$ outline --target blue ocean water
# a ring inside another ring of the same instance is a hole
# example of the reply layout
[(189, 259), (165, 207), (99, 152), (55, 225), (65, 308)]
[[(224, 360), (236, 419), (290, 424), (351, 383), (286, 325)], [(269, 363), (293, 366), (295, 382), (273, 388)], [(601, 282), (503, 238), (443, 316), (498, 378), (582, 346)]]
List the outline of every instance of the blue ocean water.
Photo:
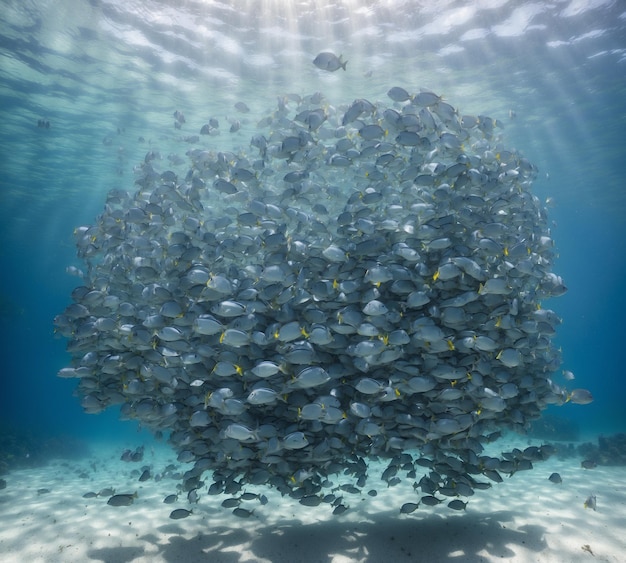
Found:
[[(95, 222), (110, 189), (133, 190), (133, 169), (150, 149), (182, 155), (189, 148), (179, 137), (198, 133), (196, 126), (214, 115), (221, 120), (222, 134), (201, 140), (199, 144), (219, 151), (247, 145), (259, 118), (275, 107), (277, 95), (320, 91), (337, 106), (356, 99), (385, 100), (388, 88), (398, 85), (416, 93), (421, 88), (432, 90), (466, 113), (489, 115), (504, 122), (504, 142), (523, 152), (541, 171), (533, 189), (542, 200), (551, 199), (550, 215), (559, 256), (554, 270), (564, 278), (569, 293), (549, 304), (563, 319), (556, 339), (563, 352), (564, 368), (575, 372), (577, 386), (590, 389), (596, 399), (591, 405), (552, 407), (548, 411), (576, 422), (584, 433), (626, 431), (623, 367), (626, 259), (626, 195), (622, 171), (626, 148), (626, 13), (621, 1), (577, 0), (549, 3), (504, 1), (419, 3), (407, 1), (280, 2), (156, 2), (134, 1), (48, 2), (3, 0), (0, 21), (0, 260), (1, 417), (15, 426), (87, 439), (135, 436), (137, 424), (117, 421), (116, 409), (95, 416), (85, 415), (72, 392), (76, 382), (56, 378), (57, 371), (69, 363), (64, 340), (55, 336), (52, 321), (66, 307), (79, 280), (66, 274), (66, 266), (79, 266), (73, 240), (74, 227)], [(346, 72), (324, 73), (311, 65), (316, 53), (329, 49), (349, 60)], [(183, 111), (189, 123), (181, 132), (173, 128), (173, 111)], [(243, 100), (251, 109), (250, 114), (240, 115), (232, 106)], [(241, 120), (241, 130), (228, 134), (228, 120)], [(38, 127), (38, 120), (49, 121), (50, 127)]]

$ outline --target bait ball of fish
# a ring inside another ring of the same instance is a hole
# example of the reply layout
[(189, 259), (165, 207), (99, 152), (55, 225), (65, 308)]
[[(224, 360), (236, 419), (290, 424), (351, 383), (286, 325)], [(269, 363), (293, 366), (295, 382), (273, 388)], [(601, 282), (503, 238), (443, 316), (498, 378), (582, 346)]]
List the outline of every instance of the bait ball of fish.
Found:
[[(525, 429), (548, 404), (588, 403), (592, 396), (584, 390), (567, 391), (552, 380), (562, 360), (551, 340), (560, 319), (540, 303), (566, 292), (562, 279), (550, 270), (555, 257), (546, 211), (530, 188), (537, 169), (519, 153), (502, 147), (495, 133), (500, 123), (485, 116), (463, 116), (431, 91), (412, 94), (396, 86), (388, 91), (396, 109), (362, 99), (338, 110), (319, 95), (279, 99), (279, 109), (263, 120), (247, 152), (215, 152), (199, 148), (189, 149), (190, 168), (183, 174), (157, 170), (159, 161), (151, 151), (137, 171), (137, 192), (112, 191), (96, 223), (75, 229), (78, 254), (87, 267), (67, 309), (55, 319), (56, 330), (66, 337), (72, 361), (58, 375), (78, 379), (77, 393), (86, 412), (95, 413), (119, 404), (122, 418), (139, 420), (143, 426), (167, 433), (180, 462), (193, 464), (185, 475), (185, 490), (194, 490), (204, 472), (212, 472), (211, 494), (228, 491), (233, 482), (272, 486), (310, 506), (317, 506), (322, 486), (338, 473), (352, 480), (345, 492), (360, 492), (366, 481), (368, 460), (388, 459), (390, 471), (381, 479), (390, 485), (422, 468), (436, 468), (418, 482), (426, 505), (441, 503), (434, 494), (483, 488), (509, 474), (545, 457), (547, 450), (495, 459), (482, 455), (483, 446), (497, 431)], [(314, 63), (328, 72), (346, 67), (344, 60), (322, 52)], [(131, 504), (132, 495), (115, 495), (108, 504)], [(462, 511), (466, 503), (455, 498), (447, 506)], [(400, 512), (411, 513), (418, 503), (406, 503)], [(248, 517), (251, 512), (237, 506), (235, 516)], [(179, 508), (170, 517), (183, 518), (189, 513)]]

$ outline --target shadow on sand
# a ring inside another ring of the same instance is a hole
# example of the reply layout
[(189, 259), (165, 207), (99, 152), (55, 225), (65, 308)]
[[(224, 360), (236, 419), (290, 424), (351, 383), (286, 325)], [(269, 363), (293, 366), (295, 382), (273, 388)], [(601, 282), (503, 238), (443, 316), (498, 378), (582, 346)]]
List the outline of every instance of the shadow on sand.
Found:
[[(447, 561), (482, 562), (486, 554), (499, 560), (518, 556), (516, 546), (539, 553), (547, 546), (543, 538), (545, 531), (541, 526), (523, 526), (514, 530), (501, 522), (513, 522), (514, 512), (500, 511), (492, 514), (477, 514), (467, 513), (445, 517), (430, 514), (427, 518), (398, 518), (396, 513), (377, 514), (359, 522), (346, 522), (339, 520), (304, 525), (296, 520), (283, 520), (271, 526), (261, 526), (252, 530), (222, 526), (212, 527), (192, 538), (176, 535), (170, 537), (166, 545), (158, 544), (156, 535), (152, 534), (140, 538), (147, 543), (144, 554), (125, 548), (108, 548), (89, 551), (90, 559), (110, 563), (128, 562), (139, 556), (151, 554), (156, 559), (176, 563), (183, 561), (190, 563), (196, 562), (233, 563), (240, 561), (260, 560), (273, 563), (298, 561), (302, 563), (314, 562), (323, 563), (335, 560), (360, 562), (403, 561), (428, 561), (432, 563)], [(186, 532), (181, 524), (167, 524), (156, 530), (163, 534), (181, 534)]]

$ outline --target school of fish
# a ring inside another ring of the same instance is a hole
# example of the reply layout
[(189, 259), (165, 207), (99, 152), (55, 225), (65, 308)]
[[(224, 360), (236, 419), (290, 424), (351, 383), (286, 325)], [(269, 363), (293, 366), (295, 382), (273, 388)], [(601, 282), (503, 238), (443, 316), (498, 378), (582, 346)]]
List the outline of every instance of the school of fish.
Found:
[[(205, 473), (212, 479), (211, 492), (233, 492), (248, 484), (270, 486), (310, 507), (331, 499), (337, 514), (347, 509), (338, 496), (327, 497), (325, 490), (337, 481), (342, 492), (359, 493), (367, 481), (370, 460), (388, 463), (380, 479), (388, 487), (403, 478), (413, 478), (423, 497), (400, 508), (410, 514), (419, 504), (436, 505), (445, 497), (465, 497), (548, 456), (549, 448), (528, 447), (495, 458), (483, 455), (483, 445), (504, 430), (524, 430), (548, 404), (591, 401), (587, 390), (568, 391), (556, 382), (562, 357), (551, 341), (561, 320), (543, 301), (566, 292), (562, 279), (551, 271), (555, 253), (545, 208), (530, 189), (537, 169), (518, 152), (501, 146), (496, 133), (500, 122), (485, 116), (463, 115), (429, 90), (415, 94), (396, 86), (388, 91), (391, 104), (358, 99), (344, 107), (334, 107), (320, 94), (280, 97), (276, 109), (259, 123), (249, 147), (232, 153), (191, 148), (187, 173), (159, 169), (158, 155), (151, 150), (136, 171), (136, 193), (112, 190), (96, 223), (74, 230), (79, 257), (85, 264), (81, 285), (72, 292), (73, 301), (55, 320), (56, 330), (67, 338), (71, 362), (58, 375), (78, 379), (77, 393), (86, 412), (95, 413), (120, 404), (122, 417), (167, 435), (181, 462), (190, 464), (182, 485), (186, 492), (200, 489)], [(447, 505), (462, 510), (466, 503), (456, 498)]]

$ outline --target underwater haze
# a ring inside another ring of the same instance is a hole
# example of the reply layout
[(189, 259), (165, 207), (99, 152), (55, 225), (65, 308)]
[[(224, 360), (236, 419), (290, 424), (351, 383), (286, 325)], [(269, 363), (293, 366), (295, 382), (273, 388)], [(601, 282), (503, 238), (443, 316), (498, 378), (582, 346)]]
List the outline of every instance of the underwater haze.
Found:
[[(215, 385), (197, 392), (197, 410), (155, 418), (139, 414), (124, 374), (115, 393), (91, 393), (86, 380), (63, 377), (91, 351), (102, 369), (104, 350), (72, 339), (81, 328), (80, 317), (59, 317), (77, 299), (75, 289), (88, 281), (109, 295), (128, 294), (115, 285), (120, 268), (128, 267), (128, 278), (138, 279), (135, 237), (106, 250), (89, 249), (80, 229), (128, 218), (143, 204), (139, 193), (154, 181), (196, 184), (206, 191), (171, 220), (183, 231), (194, 218), (206, 227), (205, 243), (230, 220), (241, 222), (256, 201), (263, 200), (263, 222), (270, 203), (283, 203), (289, 253), (298, 234), (303, 242), (302, 271), (321, 259), (329, 270), (344, 262), (357, 271), (359, 252), (371, 281), (369, 297), (358, 306), (369, 322), (359, 328), (359, 338), (346, 337), (349, 368), (343, 353), (329, 347), (313, 374), (294, 359), (288, 375), (269, 390), (277, 395), (250, 398), (247, 386), (239, 401), (300, 412), (313, 393), (332, 395), (334, 379), (349, 387), (340, 408), (355, 404), (353, 430), (361, 436), (385, 435), (385, 447), (408, 437), (385, 422), (386, 405), (404, 404), (406, 390), (384, 382), (394, 363), (360, 349), (390, 346), (388, 328), (406, 329), (393, 350), (403, 362), (412, 346), (421, 347), (416, 364), (426, 377), (431, 338), (414, 336), (424, 329), (416, 312), (409, 330), (381, 288), (400, 274), (372, 273), (374, 251), (334, 251), (342, 245), (289, 215), (300, 195), (310, 223), (343, 233), (341, 214), (369, 192), (379, 215), (361, 215), (360, 237), (379, 220), (387, 230), (399, 216), (385, 210), (412, 206), (407, 193), (420, 193), (439, 215), (442, 237), (422, 243), (424, 291), (444, 287), (423, 316), (441, 320), (438, 305), (471, 289), (474, 319), (496, 265), (484, 238), (466, 262), (443, 260), (450, 241), (443, 220), (462, 210), (440, 210), (453, 202), (454, 182), (418, 176), (400, 195), (387, 195), (373, 177), (392, 173), (380, 157), (426, 167), (424, 159), (461, 163), (464, 181), (477, 160), (510, 156), (521, 198), (531, 200), (537, 223), (528, 231), (548, 238), (550, 249), (523, 238), (528, 256), (538, 256), (532, 274), (553, 279), (554, 287), (519, 292), (531, 318), (538, 309), (552, 310), (561, 320), (548, 330), (545, 365), (532, 363), (544, 353), (528, 345), (519, 353), (541, 380), (523, 416), (498, 408), (480, 434), (500, 428), (527, 431), (539, 408), (567, 439), (626, 432), (624, 365), (626, 252), (626, 4), (609, 0), (506, 1), (310, 0), (71, 1), (0, 0), (0, 363), (0, 424), (19, 435), (31, 433), (78, 443), (151, 443), (151, 431), (206, 427)], [(262, 357), (252, 331), (233, 324), (238, 300), (227, 289), (228, 305), (210, 304), (194, 325), (196, 334), (157, 325), (137, 354), (146, 358), (164, 341), (165, 358), (180, 339), (220, 346), (225, 334), (232, 351), (246, 346), (245, 365), (233, 359), (222, 383), (239, 390), (243, 371), (279, 356)], [(274, 425), (289, 464), (285, 476), (301, 463), (296, 453), (310, 444), (326, 444), (313, 422), (297, 433), (278, 413)], [(294, 298), (285, 322), (300, 322), (293, 337), (279, 331), (283, 320), (249, 304), (246, 310), (257, 328), (287, 343), (310, 335), (295, 312), (301, 304)], [(247, 445), (262, 440), (246, 416), (228, 411), (220, 435)], [(514, 349), (493, 346), (493, 365), (505, 365), (512, 383), (523, 386)], [(391, 115), (412, 114), (419, 115), (421, 142), (409, 126), (390, 124)], [(443, 419), (455, 429), (430, 428), (429, 441), (464, 429), (461, 417)], [(163, 374), (151, 396), (162, 402), (177, 384)], [(337, 191), (324, 186), (318, 194), (297, 192), (336, 173)], [(516, 229), (526, 220), (504, 205), (502, 228)], [(224, 331), (218, 345), (208, 328), (198, 328), (210, 312)], [(463, 333), (454, 332), (443, 352), (458, 361)], [(132, 338), (114, 314), (119, 348)], [(464, 394), (477, 387), (485, 405), (491, 391), (464, 379)], [(244, 261), (228, 287), (245, 287)], [(217, 264), (200, 283), (234, 271)], [(180, 360), (186, 365), (224, 366), (206, 358)], [(458, 380), (442, 375), (434, 384), (438, 393)], [(317, 294), (303, 281), (310, 303), (332, 299)], [(368, 188), (352, 175), (359, 165), (368, 173)], [(327, 152), (342, 135), (350, 149)], [(183, 287), (181, 300), (195, 301), (194, 287)], [(504, 293), (526, 276), (514, 270)], [(140, 231), (142, 244), (162, 227)], [(430, 407), (437, 414), (446, 401), (439, 395)], [(432, 113), (436, 122), (428, 136), (424, 119)], [(489, 181), (508, 186), (505, 172)], [(589, 390), (594, 400), (570, 392), (574, 389)], [(517, 300), (507, 303), (509, 315), (517, 315)], [(344, 381), (330, 366), (346, 366)], [(227, 173), (220, 169), (220, 153), (229, 161)], [(203, 385), (202, 379), (189, 378), (190, 389)], [(441, 277), (445, 265), (455, 269), (448, 279)], [(498, 260), (505, 262), (510, 248), (502, 247)], [(228, 263), (238, 268), (236, 247)], [(271, 283), (281, 280), (261, 268)], [(164, 314), (161, 300), (151, 313)], [(120, 264), (106, 268), (118, 252)], [(411, 242), (396, 232), (393, 241)], [(476, 186), (494, 186), (483, 177)], [(367, 162), (366, 150), (379, 151)], [(330, 315), (320, 322), (333, 328)]]

